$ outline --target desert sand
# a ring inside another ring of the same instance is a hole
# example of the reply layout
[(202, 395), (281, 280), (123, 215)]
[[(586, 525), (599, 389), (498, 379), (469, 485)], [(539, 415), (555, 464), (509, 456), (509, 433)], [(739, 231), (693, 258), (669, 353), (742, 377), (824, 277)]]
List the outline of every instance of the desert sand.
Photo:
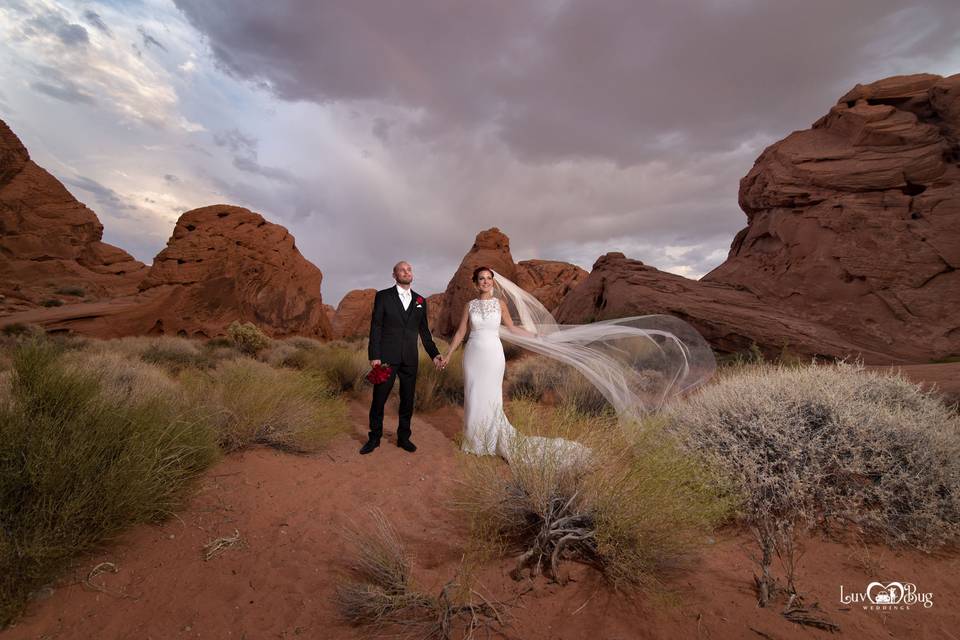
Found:
[[(467, 528), (450, 505), (462, 460), (454, 440), (461, 429), (462, 411), (458, 406), (413, 416), (413, 436), (419, 450), (411, 455), (396, 447), (391, 427), (396, 424), (396, 396), (388, 407), (385, 441), (371, 456), (356, 454), (365, 437), (367, 404), (363, 399), (350, 402), (351, 434), (339, 436), (325, 452), (298, 456), (259, 446), (226, 456), (202, 477), (187, 507), (161, 524), (136, 526), (95, 554), (81, 558), (60, 582), (41, 592), (16, 624), (0, 634), (4, 640), (223, 638), (371, 638), (369, 630), (350, 627), (339, 618), (332, 598), (349, 550), (341, 528), (351, 520), (363, 526), (368, 507), (378, 506), (390, 519), (412, 556), (415, 577), (422, 590), (437, 594), (461, 563)], [(508, 558), (489, 564), (478, 573), (476, 589), (490, 600), (506, 602), (504, 637), (528, 639), (641, 638), (779, 639), (837, 637), (829, 632), (792, 623), (781, 616), (779, 607), (758, 609), (752, 585), (752, 542), (747, 532), (731, 529), (719, 532), (687, 569), (668, 578), (665, 593), (629, 595), (612, 591), (592, 568), (567, 563), (568, 584), (560, 585), (543, 579), (515, 581), (508, 576), (515, 563)], [(960, 613), (950, 601), (960, 589), (960, 558), (955, 554), (927, 554), (806, 539), (798, 573), (798, 587), (808, 605), (816, 602), (847, 638), (959, 638)], [(871, 581), (912, 582), (933, 596), (933, 607), (881, 612), (840, 604), (840, 592), (862, 592)], [(241, 542), (204, 561), (203, 546), (212, 540), (239, 532)], [(83, 584), (92, 569), (106, 561), (117, 567), (89, 579), (99, 590)], [(960, 364), (940, 365), (956, 380)]]

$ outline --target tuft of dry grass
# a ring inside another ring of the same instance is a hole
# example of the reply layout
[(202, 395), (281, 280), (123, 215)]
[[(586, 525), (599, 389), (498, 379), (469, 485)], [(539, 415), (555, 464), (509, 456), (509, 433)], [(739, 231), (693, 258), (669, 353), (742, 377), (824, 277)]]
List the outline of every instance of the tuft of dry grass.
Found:
[(15, 349), (9, 391), (0, 401), (0, 569), (0, 628), (20, 613), (30, 593), (55, 578), (72, 557), (90, 550), (133, 523), (163, 519), (181, 504), (194, 480), (219, 454), (212, 433), (162, 388), (152, 393), (131, 393), (120, 403), (113, 395), (111, 374), (99, 375), (95, 368), (66, 363), (63, 349), (48, 341), (25, 342)]
[(352, 625), (369, 627), (383, 635), (384, 628), (392, 626), (404, 629), (404, 635), (425, 640), (449, 640), (456, 629), (462, 630), (463, 637), (469, 639), (478, 628), (490, 629), (494, 621), (503, 622), (496, 607), (485, 600), (480, 604), (456, 598), (458, 584), (452, 580), (445, 585), (439, 596), (431, 596), (420, 591), (412, 579), (411, 560), (392, 525), (379, 509), (371, 509), (372, 527), (364, 531), (354, 525), (348, 526), (343, 533), (354, 551), (347, 559), (348, 576), (338, 582), (335, 593), (335, 603), (342, 617)]
[(198, 414), (204, 415), (213, 427), (223, 448), (228, 452), (254, 443), (267, 445), (290, 451), (305, 452), (321, 449), (336, 435), (348, 429), (345, 402), (332, 393), (320, 377), (297, 371), (274, 368), (248, 357), (223, 363), (211, 372), (192, 372), (181, 379)]

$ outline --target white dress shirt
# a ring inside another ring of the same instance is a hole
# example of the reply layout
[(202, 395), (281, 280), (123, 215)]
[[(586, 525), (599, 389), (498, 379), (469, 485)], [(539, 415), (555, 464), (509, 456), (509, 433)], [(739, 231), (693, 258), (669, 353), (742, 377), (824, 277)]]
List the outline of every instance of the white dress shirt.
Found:
[(410, 304), (412, 296), (411, 291), (402, 287), (399, 285), (397, 285), (397, 289), (402, 303), (405, 311), (407, 310)]

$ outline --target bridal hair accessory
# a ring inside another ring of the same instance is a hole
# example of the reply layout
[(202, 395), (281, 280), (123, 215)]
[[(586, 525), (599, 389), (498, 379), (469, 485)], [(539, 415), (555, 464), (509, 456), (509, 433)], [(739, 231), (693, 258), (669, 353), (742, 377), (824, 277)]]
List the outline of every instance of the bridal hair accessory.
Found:
[(392, 369), (389, 365), (379, 364), (372, 368), (370, 372), (366, 376), (366, 380), (373, 384), (378, 384), (387, 381), (392, 373)]
[(499, 273), (494, 272), (494, 295), (504, 301), (515, 325), (535, 334), (535, 338), (511, 332), (505, 325), (498, 328), (501, 339), (573, 367), (597, 388), (616, 411), (622, 423), (632, 422), (660, 408), (672, 398), (701, 385), (711, 377), (716, 367), (713, 352), (708, 342), (690, 325), (677, 317), (660, 314), (611, 319), (580, 325), (559, 324), (538, 299)]

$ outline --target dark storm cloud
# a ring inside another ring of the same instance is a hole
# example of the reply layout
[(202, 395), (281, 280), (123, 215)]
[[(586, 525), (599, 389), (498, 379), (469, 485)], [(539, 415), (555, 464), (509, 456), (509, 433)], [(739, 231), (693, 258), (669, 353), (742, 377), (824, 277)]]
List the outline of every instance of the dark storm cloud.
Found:
[(59, 83), (53, 84), (47, 82), (39, 81), (32, 82), (30, 86), (35, 90), (62, 101), (70, 103), (74, 103), (95, 104), (94, 98), (83, 91), (73, 83), (69, 81), (64, 80)]
[(141, 26), (138, 30), (142, 37), (142, 40), (145, 48), (150, 48), (148, 47), (154, 46), (166, 52), (167, 48), (159, 41), (151, 35)]
[(96, 11), (88, 9), (83, 12), (83, 17), (86, 22), (99, 30), (107, 36), (112, 37), (112, 32)]
[(82, 176), (78, 176), (71, 178), (65, 178), (64, 182), (93, 195), (96, 200), (102, 205), (105, 210), (114, 216), (127, 218), (132, 217), (120, 212), (127, 211), (137, 211), (138, 207), (124, 199), (112, 189), (88, 177)]
[(269, 179), (290, 183), (296, 183), (296, 178), (291, 173), (283, 169), (261, 165), (258, 161), (258, 140), (243, 133), (235, 128), (213, 134), (215, 145), (228, 149), (233, 155), (233, 166), (242, 171), (259, 175)]
[(542, 160), (570, 157), (601, 157), (624, 165), (669, 153), (726, 148), (757, 132), (776, 136), (808, 125), (826, 110), (825, 97), (835, 99), (857, 81), (870, 81), (862, 73), (881, 69), (884, 58), (906, 61), (920, 53), (932, 60), (956, 45), (960, 2), (940, 0), (907, 4), (899, 0), (817, 0), (802, 2), (660, 0), (641, 4), (631, 0), (512, 1), (462, 2), (453, 9), (447, 0), (423, 0), (399, 3), (360, 0), (349, 3), (288, 0), (264, 4), (253, 0), (175, 0), (178, 7), (206, 35), (219, 62), (235, 75), (267, 84), (281, 99), (324, 101), (375, 100), (426, 111), (420, 134), (428, 137), (463, 128), (493, 127), (518, 156)]
[(60, 12), (47, 11), (41, 14), (36, 15), (25, 22), (24, 30), (27, 35), (37, 33), (49, 33), (55, 35), (65, 44), (69, 46), (84, 45), (89, 44), (89, 36), (85, 28), (81, 25), (69, 22)]

